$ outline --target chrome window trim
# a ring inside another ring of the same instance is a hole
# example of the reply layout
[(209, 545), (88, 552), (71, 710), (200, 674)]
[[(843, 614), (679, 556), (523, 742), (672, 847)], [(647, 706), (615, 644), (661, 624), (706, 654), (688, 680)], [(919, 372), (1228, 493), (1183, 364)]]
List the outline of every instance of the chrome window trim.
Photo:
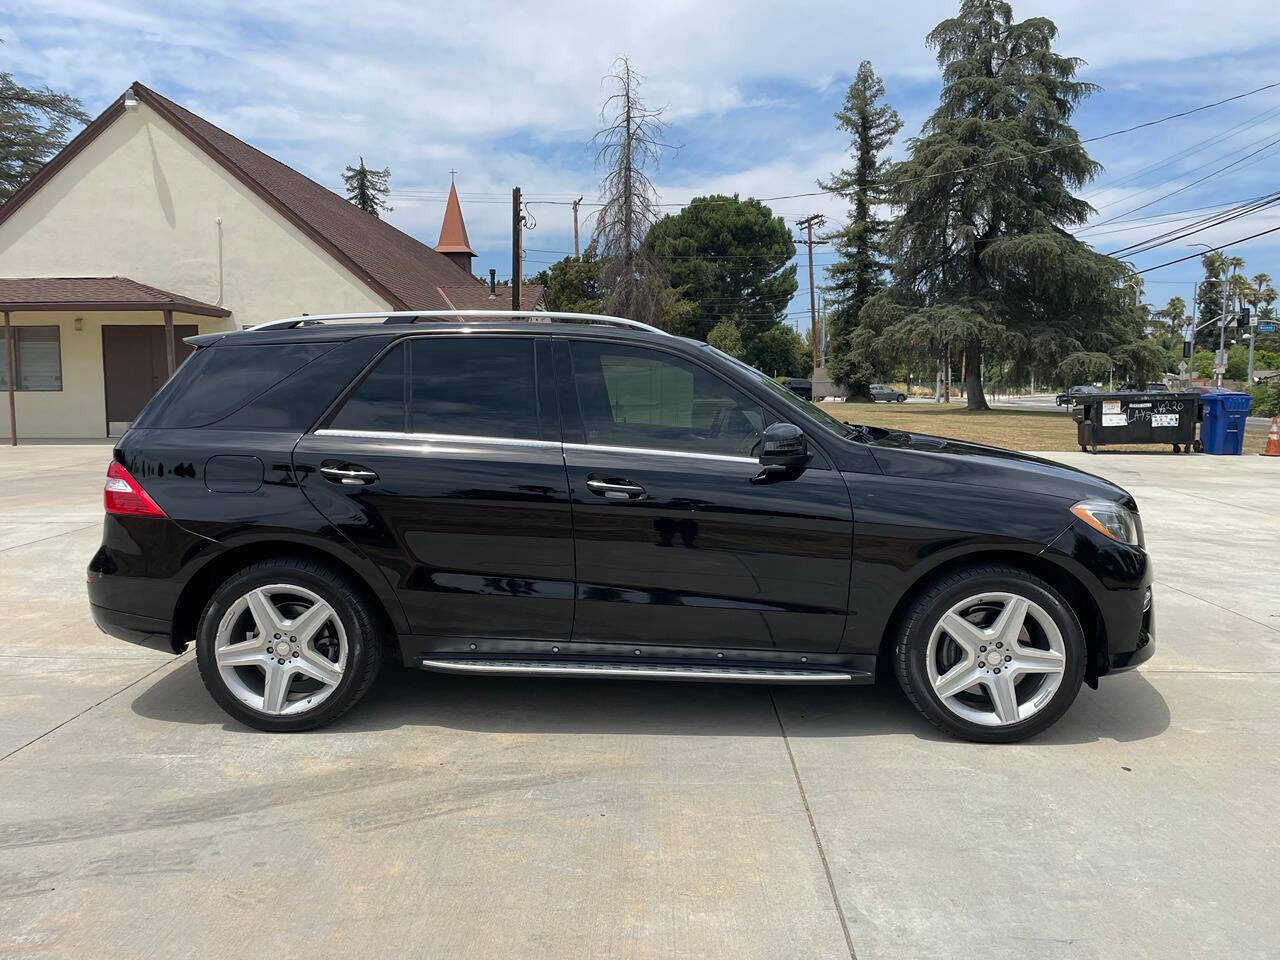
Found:
[(331, 428), (323, 428), (313, 432), (318, 436), (345, 437), (359, 439), (382, 439), (412, 442), (439, 443), (454, 443), (465, 442), (539, 448), (559, 448), (561, 442), (536, 439), (500, 437), (475, 435), (429, 433), (418, 433), (397, 431), (358, 430)]
[(759, 464), (756, 458), (655, 448), (646, 448), (591, 444), (565, 443), (546, 440), (472, 435), (324, 428), (314, 431), (315, 436), (342, 437), (357, 439), (377, 439), (432, 443), (449, 443), (468, 442), (539, 448), (562, 448), (567, 451), (593, 451), (611, 453), (655, 455), (726, 462)]
[(566, 443), (562, 444), (565, 450), (610, 452), (628, 454), (656, 455), (729, 462), (737, 462), (755, 464), (759, 463), (758, 458), (674, 450), (662, 448), (645, 448), (584, 443)]

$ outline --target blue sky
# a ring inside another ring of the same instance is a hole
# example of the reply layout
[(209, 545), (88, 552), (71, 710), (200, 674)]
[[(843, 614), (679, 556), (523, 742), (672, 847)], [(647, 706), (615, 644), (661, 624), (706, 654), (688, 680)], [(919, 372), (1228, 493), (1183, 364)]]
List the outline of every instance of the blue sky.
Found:
[[(655, 176), (665, 204), (714, 191), (764, 197), (806, 192), (841, 165), (847, 145), (831, 118), (860, 59), (872, 60), (905, 124), (896, 152), (934, 107), (939, 74), (922, 38), (955, 4), (932, 2), (775, 4), (609, 3), (467, 4), (266, 0), (190, 4), (89, 0), (11, 1), (0, 15), (0, 62), (23, 81), (71, 90), (96, 113), (136, 78), (336, 190), (342, 168), (357, 157), (392, 170), (392, 222), (430, 244), (435, 241), (453, 166), (480, 273), (510, 273), (510, 189), (520, 184), (538, 224), (524, 239), (526, 275), (573, 249), (569, 199), (596, 199), (598, 178), (588, 140), (598, 123), (603, 77), (618, 54), (628, 54), (645, 77), (649, 103), (666, 106), (674, 145)], [(1212, 10), (1184, 0), (1020, 2), (1015, 17), (1051, 17), (1060, 27), (1059, 51), (1088, 61), (1080, 76), (1105, 88), (1078, 112), (1076, 127), (1087, 138), (1279, 81), (1280, 20), (1272, 3), (1245, 0)], [(1280, 123), (1279, 89), (1092, 146), (1106, 170), (1085, 193), (1106, 221), (1081, 235), (1105, 253), (1179, 224), (1135, 217), (1193, 217), (1192, 208), (1220, 206), (1280, 187)], [(1175, 293), (1189, 300), (1199, 265), (1194, 261), (1146, 275), (1148, 300), (1158, 307)], [(1280, 210), (1260, 212), (1191, 238), (1218, 244), (1280, 224)], [(1264, 238), (1238, 248), (1251, 274), (1264, 270), (1280, 280), (1280, 239)], [(811, 212), (844, 217), (838, 198), (812, 197), (771, 203), (790, 222)], [(1190, 253), (1188, 239), (1133, 258), (1140, 268)], [(1130, 212), (1262, 147), (1262, 153), (1152, 206)], [(808, 280), (803, 267), (794, 313), (807, 310)]]

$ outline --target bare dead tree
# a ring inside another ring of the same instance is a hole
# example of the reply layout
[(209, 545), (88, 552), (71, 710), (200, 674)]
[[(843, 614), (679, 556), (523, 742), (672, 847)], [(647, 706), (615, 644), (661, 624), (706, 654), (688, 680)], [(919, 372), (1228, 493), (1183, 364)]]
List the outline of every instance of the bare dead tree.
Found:
[(601, 257), (601, 281), (607, 311), (651, 323), (660, 321), (667, 305), (666, 286), (659, 263), (641, 247), (648, 229), (658, 217), (658, 194), (647, 172), (656, 168), (667, 145), (662, 138), (667, 125), (662, 121), (663, 108), (648, 108), (638, 94), (643, 81), (627, 57), (620, 57), (604, 80), (616, 88), (601, 107), (602, 128), (590, 141), (597, 146), (596, 167), (604, 172), (601, 187), (601, 203), (592, 239)]

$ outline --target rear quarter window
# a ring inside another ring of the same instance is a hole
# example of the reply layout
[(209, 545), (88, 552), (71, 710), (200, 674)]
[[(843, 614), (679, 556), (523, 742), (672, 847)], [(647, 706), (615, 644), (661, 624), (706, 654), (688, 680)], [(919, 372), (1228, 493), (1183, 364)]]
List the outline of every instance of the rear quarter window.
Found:
[(137, 428), (183, 428), (209, 425), (229, 416), (334, 347), (333, 342), (308, 342), (295, 344), (217, 345), (199, 349), (184, 363), (174, 378), (156, 397), (134, 423)]

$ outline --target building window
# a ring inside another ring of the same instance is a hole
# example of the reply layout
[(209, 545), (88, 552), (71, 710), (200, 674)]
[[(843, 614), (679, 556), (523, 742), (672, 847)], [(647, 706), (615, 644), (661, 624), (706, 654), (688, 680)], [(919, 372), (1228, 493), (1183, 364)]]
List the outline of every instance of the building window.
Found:
[[(12, 326), (14, 345), (15, 389), (19, 391), (61, 391), (62, 385), (59, 326)], [(0, 390), (8, 390), (8, 363), (7, 358), (8, 344), (0, 327)]]

